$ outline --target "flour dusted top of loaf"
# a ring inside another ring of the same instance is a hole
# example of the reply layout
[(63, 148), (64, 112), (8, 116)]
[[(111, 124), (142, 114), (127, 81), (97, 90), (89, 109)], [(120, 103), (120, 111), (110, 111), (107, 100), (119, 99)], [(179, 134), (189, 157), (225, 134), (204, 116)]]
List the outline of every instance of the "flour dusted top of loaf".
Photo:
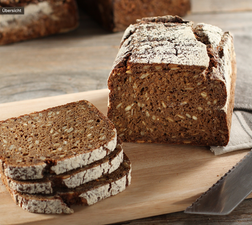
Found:
[(180, 17), (175, 16), (166, 16), (160, 17), (143, 18), (142, 20), (138, 20), (137, 24), (132, 25), (127, 28), (123, 37), (121, 45), (115, 64), (117, 65), (127, 56), (129, 56), (128, 61), (132, 63), (144, 63), (153, 64), (151, 63), (162, 64), (160, 63), (203, 67), (207, 68), (209, 65), (209, 58), (207, 53), (207, 49), (205, 44), (197, 40), (194, 33), (192, 22), (182, 20)]
[(206, 44), (212, 51), (216, 58), (218, 57), (218, 63), (217, 70), (212, 70), (211, 76), (216, 78), (225, 82), (225, 86), (227, 94), (226, 103), (223, 109), (226, 113), (227, 111), (228, 105), (230, 97), (230, 93), (232, 76), (233, 72), (237, 73), (236, 72), (235, 54), (232, 35), (228, 32), (224, 32), (219, 28), (215, 26), (208, 24), (200, 23), (195, 27), (194, 31), (197, 37), (197, 39)]
[(212, 46), (212, 47), (216, 48), (219, 44), (224, 33), (221, 28), (212, 25), (203, 23), (198, 23), (200, 24), (197, 24), (194, 30), (194, 31), (198, 37), (198, 40), (200, 40), (204, 43), (207, 44), (211, 44)]

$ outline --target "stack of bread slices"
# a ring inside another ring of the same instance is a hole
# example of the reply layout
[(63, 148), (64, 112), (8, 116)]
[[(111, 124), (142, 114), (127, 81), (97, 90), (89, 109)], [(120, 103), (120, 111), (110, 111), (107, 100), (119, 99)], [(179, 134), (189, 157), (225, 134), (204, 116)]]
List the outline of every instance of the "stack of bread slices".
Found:
[(123, 151), (121, 143), (117, 138), (117, 133), (113, 124), (93, 105), (90, 102), (83, 100), (18, 117), (19, 118), (11, 118), (0, 123), (0, 154), (1, 176), (3, 182), (17, 205), (30, 212), (51, 214), (74, 213), (70, 206), (74, 204), (81, 204), (92, 205), (98, 201), (116, 194), (124, 190), (131, 183), (131, 163)]

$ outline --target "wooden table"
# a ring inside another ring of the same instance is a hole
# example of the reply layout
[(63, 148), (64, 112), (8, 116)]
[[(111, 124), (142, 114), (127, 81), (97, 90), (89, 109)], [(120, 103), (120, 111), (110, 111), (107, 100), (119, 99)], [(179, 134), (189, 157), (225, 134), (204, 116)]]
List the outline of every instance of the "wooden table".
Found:
[[(72, 32), (10, 45), (0, 47), (0, 103), (10, 102), (79, 92), (102, 89), (107, 87), (107, 78), (111, 68), (114, 59), (117, 53), (119, 45), (123, 32), (112, 34), (106, 32), (81, 11), (80, 25), (79, 28)], [(204, 22), (219, 26), (224, 30), (229, 30), (236, 36), (252, 36), (252, 2), (249, 0), (213, 0), (209, 1), (205, 0), (192, 0), (192, 13), (185, 18), (197, 22)], [(227, 216), (204, 216), (188, 215), (180, 212), (125, 222), (125, 224), (175, 224), (179, 225), (190, 224), (220, 224), (224, 225), (249, 224), (252, 222), (252, 199), (244, 201), (234, 212)], [(252, 50), (250, 45), (248, 51)]]

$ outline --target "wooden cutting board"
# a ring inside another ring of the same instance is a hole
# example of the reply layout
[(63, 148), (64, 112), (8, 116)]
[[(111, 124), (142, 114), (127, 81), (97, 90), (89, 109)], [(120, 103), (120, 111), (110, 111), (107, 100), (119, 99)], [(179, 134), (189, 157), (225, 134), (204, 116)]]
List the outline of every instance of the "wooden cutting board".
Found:
[[(115, 196), (102, 201), (92, 206), (74, 206), (75, 213), (71, 215), (47, 215), (35, 214), (27, 212), (15, 205), (2, 183), (0, 181), (0, 224), (37, 224), (35, 225), (52, 223), (55, 225), (74, 224), (72, 225), (85, 224), (105, 224), (112, 223), (174, 212), (182, 211), (194, 201), (242, 158), (249, 150), (244, 150), (219, 156), (214, 156), (207, 147), (160, 144), (144, 144), (124, 143), (124, 150), (131, 160), (133, 165), (132, 178), (132, 184), (123, 192)], [(1, 104), (0, 107), (0, 120), (19, 115), (78, 100), (87, 99), (99, 108), (106, 115), (107, 107), (108, 90), (99, 90), (53, 97)]]

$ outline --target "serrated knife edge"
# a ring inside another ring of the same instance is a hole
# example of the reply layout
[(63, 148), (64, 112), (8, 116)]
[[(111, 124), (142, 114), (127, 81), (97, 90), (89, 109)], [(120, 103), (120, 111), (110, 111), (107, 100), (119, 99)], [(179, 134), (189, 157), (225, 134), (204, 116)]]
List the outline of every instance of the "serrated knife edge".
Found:
[(238, 205), (251, 193), (252, 189), (252, 151), (251, 151), (225, 174), (210, 188), (204, 193), (190, 206), (183, 212), (193, 214), (218, 215), (226, 215), (233, 211), (234, 208)]

